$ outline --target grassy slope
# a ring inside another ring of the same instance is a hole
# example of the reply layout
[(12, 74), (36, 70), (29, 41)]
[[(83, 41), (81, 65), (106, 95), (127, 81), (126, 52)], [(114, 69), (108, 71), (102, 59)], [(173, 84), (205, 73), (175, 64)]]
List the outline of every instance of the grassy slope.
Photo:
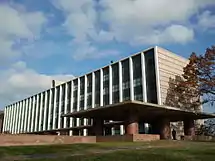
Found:
[[(113, 160), (114, 161), (142, 161), (140, 160), (149, 161), (188, 161), (215, 161), (215, 143), (191, 142), (182, 142), (162, 141), (157, 142), (145, 143), (115, 143), (89, 144), (75, 145), (45, 146), (23, 147), (4, 147), (0, 148), (0, 152), (1, 156), (10, 156), (28, 154), (39, 154), (52, 153), (59, 154), (59, 158), (53, 159), (39, 159), (36, 161), (71, 161), (69, 160), (76, 161), (109, 161)], [(102, 149), (108, 149), (118, 147), (133, 147), (141, 147), (139, 146), (146, 147), (139, 150), (129, 149), (131, 150), (118, 151), (105, 154), (87, 154), (87, 152)], [(76, 153), (81, 153), (87, 155), (79, 156), (68, 156), (68, 154), (73, 154)], [(65, 154), (65, 157), (62, 157), (62, 154)]]

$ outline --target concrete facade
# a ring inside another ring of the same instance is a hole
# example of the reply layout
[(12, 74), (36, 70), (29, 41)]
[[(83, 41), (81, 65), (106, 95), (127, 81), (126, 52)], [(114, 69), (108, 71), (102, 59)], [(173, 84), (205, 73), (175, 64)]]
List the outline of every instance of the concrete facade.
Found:
[[(132, 100), (134, 100), (161, 105), (164, 104), (168, 87), (168, 78), (182, 73), (182, 69), (186, 63), (188, 61), (166, 50), (156, 46), (145, 50), (113, 63), (82, 76), (75, 78), (69, 82), (63, 83), (52, 88), (19, 101), (5, 107), (4, 113), (5, 113), (3, 128), (3, 132), (8, 132), (13, 134), (28, 133), (44, 133), (51, 130), (53, 133), (86, 136), (93, 133), (97, 135), (103, 134), (101, 126), (103, 125), (103, 121), (110, 122), (113, 120), (93, 120), (89, 118), (63, 117), (61, 116), (66, 114), (89, 109), (106, 107), (104, 106)], [(139, 132), (137, 120), (134, 115), (126, 121), (126, 124), (115, 125), (114, 122), (120, 120), (115, 120), (109, 130), (110, 135), (122, 135), (126, 133), (129, 134), (135, 134)], [(162, 127), (164, 127), (163, 136), (167, 137), (165, 133), (170, 132), (164, 120)], [(148, 127), (148, 123), (142, 121), (143, 127), (143, 132)], [(86, 127), (92, 125), (95, 125), (93, 130)]]

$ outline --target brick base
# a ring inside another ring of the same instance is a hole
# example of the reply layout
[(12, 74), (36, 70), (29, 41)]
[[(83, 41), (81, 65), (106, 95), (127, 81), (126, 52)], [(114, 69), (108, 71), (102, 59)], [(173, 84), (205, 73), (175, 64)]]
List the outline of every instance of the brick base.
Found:
[(159, 140), (161, 136), (157, 135), (143, 134), (125, 135), (105, 136), (67, 136), (47, 135), (17, 135), (3, 134), (5, 135), (0, 135), (0, 146), (13, 146), (32, 145), (38, 145), (57, 144), (68, 144), (83, 143), (87, 143), (106, 142), (139, 142), (148, 141)]

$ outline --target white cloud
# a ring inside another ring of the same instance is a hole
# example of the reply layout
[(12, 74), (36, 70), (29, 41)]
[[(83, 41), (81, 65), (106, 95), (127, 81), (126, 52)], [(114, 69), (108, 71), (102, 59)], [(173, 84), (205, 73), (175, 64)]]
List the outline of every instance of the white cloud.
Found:
[(62, 10), (65, 15), (65, 21), (62, 26), (66, 28), (68, 34), (72, 36), (74, 38), (71, 43), (72, 49), (72, 57), (77, 60), (90, 59), (96, 59), (106, 57), (109, 55), (114, 55), (118, 54), (118, 52), (113, 50), (101, 50), (90, 41), (92, 41), (98, 43), (107, 42), (113, 40), (113, 34), (100, 28), (99, 29), (98, 13), (95, 8), (96, 6), (96, 1), (92, 0), (81, 0), (77, 1), (69, 0), (55, 0), (53, 3), (55, 7), (61, 10)]
[[(98, 59), (105, 58), (111, 56), (116, 56), (120, 54), (118, 51), (109, 49), (110, 50), (100, 50), (94, 46), (89, 43), (90, 42), (86, 42), (84, 43), (78, 43), (78, 47), (73, 53), (73, 58), (76, 60), (93, 59)], [(75, 44), (72, 44), (72, 46), (75, 46)]]
[[(147, 0), (101, 0), (100, 5), (105, 9), (102, 13), (102, 20), (109, 25), (110, 30), (113, 34), (116, 40), (123, 42), (130, 42), (130, 44), (134, 44), (137, 40), (141, 40), (142, 44), (149, 43), (154, 43), (152, 40), (155, 40), (155, 43), (171, 43), (185, 43), (189, 41), (187, 40), (192, 40), (193, 36), (193, 32), (191, 28), (185, 24), (190, 24), (189, 20), (193, 15), (197, 13), (199, 9), (206, 6), (210, 4), (215, 4), (214, 0), (203, 1), (199, 0), (161, 0), (157, 1)], [(176, 27), (182, 31), (182, 37), (177, 31), (175, 33)], [(163, 34), (161, 29), (165, 27)], [(184, 26), (181, 26), (173, 26), (180, 24)], [(188, 36), (184, 35), (186, 32)]]
[(70, 80), (75, 77), (72, 75), (49, 75), (37, 73), (36, 71), (27, 67), (25, 62), (19, 61), (11, 66), (8, 70), (0, 71), (0, 97), (1, 105), (5, 105), (24, 98), (31, 95), (51, 87), (52, 80), (62, 81), (64, 82)]
[[(89, 43), (89, 40), (98, 43), (108, 42), (112, 40), (115, 40), (119, 42), (125, 42), (132, 45), (136, 45), (172, 43), (177, 43), (184, 44), (191, 41), (195, 38), (194, 30), (191, 26), (190, 18), (194, 15), (198, 13), (200, 9), (210, 5), (215, 4), (214, 0), (172, 0), (161, 0), (157, 1), (147, 0), (104, 0), (100, 1), (90, 0), (81, 0), (77, 1), (67, 0), (55, 0), (53, 5), (62, 10), (65, 15), (65, 21), (63, 24), (69, 34), (74, 38), (73, 42), (75, 42), (78, 48), (81, 48), (82, 44), (81, 43)], [(92, 54), (97, 52), (88, 52), (81, 54), (79, 56)], [(88, 49), (91, 51), (97, 47), (92, 46)], [(81, 45), (77, 45), (78, 41)], [(73, 56), (78, 58), (78, 55)], [(105, 24), (107, 27), (103, 28)]]
[(14, 48), (14, 45), (20, 40), (24, 39), (28, 41), (35, 39), (35, 38), (40, 36), (40, 34), (42, 27), (46, 22), (47, 20), (45, 16), (42, 12), (29, 12), (18, 10), (8, 5), (1, 5), (0, 8), (0, 24), (1, 22), (0, 29), (0, 41), (2, 45), (1, 44), (0, 51), (0, 59), (2, 63), (6, 60), (12, 59), (14, 56), (16, 57), (21, 55), (21, 51), (17, 49)]
[(147, 33), (144, 35), (137, 36), (129, 42), (133, 45), (149, 44), (153, 44), (170, 43), (178, 43), (183, 44), (192, 41), (194, 38), (194, 30), (181, 25), (172, 25), (165, 28), (162, 30), (155, 30), (151, 32), (153, 33)]
[(204, 30), (212, 28), (215, 28), (215, 14), (213, 14), (209, 11), (207, 11), (209, 10), (205, 11), (200, 15), (198, 17), (198, 26), (204, 29)]

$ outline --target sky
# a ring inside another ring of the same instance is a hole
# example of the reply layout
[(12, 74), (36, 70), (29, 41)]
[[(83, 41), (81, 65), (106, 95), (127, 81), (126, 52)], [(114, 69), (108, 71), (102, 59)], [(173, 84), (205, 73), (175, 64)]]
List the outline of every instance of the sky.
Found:
[(61, 81), (66, 81), (108, 64), (112, 60), (114, 61), (150, 47), (157, 45), (172, 51), (184, 57), (188, 58), (192, 51), (199, 54), (204, 53), (205, 49), (215, 44), (215, 0), (128, 0), (0, 0), (0, 109), (4, 109), (4, 106), (13, 102), (49, 88), (53, 79)]

